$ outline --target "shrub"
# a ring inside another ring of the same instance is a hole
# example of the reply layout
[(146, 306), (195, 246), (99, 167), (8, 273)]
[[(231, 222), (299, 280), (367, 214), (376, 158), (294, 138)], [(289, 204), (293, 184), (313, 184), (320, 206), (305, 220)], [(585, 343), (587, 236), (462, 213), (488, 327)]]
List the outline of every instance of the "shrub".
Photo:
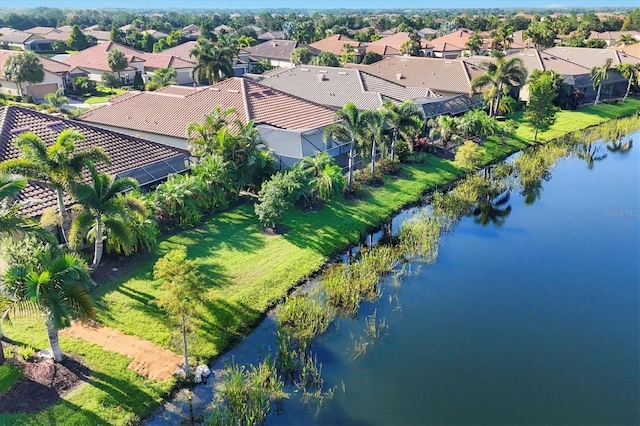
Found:
[(481, 165), (483, 157), (485, 150), (472, 141), (466, 141), (463, 145), (458, 147), (455, 156), (455, 163), (460, 167), (466, 169), (473, 169)]
[(95, 92), (97, 88), (97, 83), (94, 81), (86, 77), (79, 77), (74, 80), (74, 84), (76, 88), (76, 93), (80, 95), (86, 95), (91, 94)]
[(391, 160), (387, 158), (383, 158), (377, 162), (377, 167), (380, 172), (386, 175), (393, 175), (397, 174), (400, 169), (400, 160)]
[(363, 168), (365, 169), (356, 170), (353, 176), (354, 182), (358, 182), (363, 185), (376, 186), (382, 186), (384, 183), (383, 178), (383, 174), (378, 167), (373, 174), (369, 168)]
[(402, 140), (399, 140), (396, 145), (396, 155), (399, 161), (403, 163), (407, 161), (407, 159), (411, 152), (409, 145), (406, 141)]
[(146, 84), (145, 86), (145, 90), (148, 91), (154, 91), (160, 89), (162, 86), (157, 82), (153, 80), (149, 80)]

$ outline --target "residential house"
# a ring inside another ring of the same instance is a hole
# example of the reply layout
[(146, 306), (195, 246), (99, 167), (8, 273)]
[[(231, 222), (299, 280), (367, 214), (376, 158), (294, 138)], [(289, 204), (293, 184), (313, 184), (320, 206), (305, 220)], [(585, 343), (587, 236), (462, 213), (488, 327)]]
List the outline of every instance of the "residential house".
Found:
[(608, 49), (612, 49), (617, 50), (623, 52), (628, 55), (633, 57), (640, 58), (640, 42), (638, 43), (622, 46), (612, 47), (606, 48)]
[[(375, 41), (367, 43), (367, 51), (375, 51), (379, 53), (380, 46), (387, 46), (392, 48), (401, 53), (401, 46), (406, 42), (410, 40), (410, 32), (398, 32)], [(434, 50), (432, 43), (422, 38), (420, 41), (421, 46), (420, 48), (422, 56), (429, 57), (433, 56)], [(384, 56), (390, 56), (387, 52)]]
[(612, 67), (624, 63), (628, 63), (635, 64), (640, 63), (640, 59), (628, 54), (623, 51), (612, 49), (596, 49), (573, 47), (559, 47), (546, 48), (545, 53), (564, 59), (583, 66), (589, 69), (598, 66), (602, 66), (608, 57), (612, 59)]
[(269, 31), (259, 34), (257, 40), (261, 42), (262, 42), (274, 40), (280, 40), (284, 39), (284, 32), (282, 31)]
[[(474, 35), (474, 31), (463, 28), (456, 31), (433, 39), (429, 42), (434, 46), (433, 50), (434, 56), (442, 58), (453, 59), (463, 55), (463, 53), (471, 53), (466, 46), (470, 38)], [(481, 51), (485, 51), (490, 48), (491, 42), (487, 34), (481, 35), (483, 42), (481, 47)]]
[(588, 38), (590, 40), (594, 39), (599, 40), (604, 40), (607, 46), (615, 46), (622, 35), (630, 36), (640, 42), (640, 31), (607, 31), (601, 32), (591, 31)]
[(437, 30), (430, 28), (423, 28), (417, 31), (417, 32), (420, 37), (428, 39), (432, 39), (436, 37), (437, 33)]
[(182, 29), (182, 31), (184, 35), (185, 40), (190, 41), (196, 41), (197, 39), (200, 35), (200, 30), (199, 26), (194, 24), (190, 24)]
[[(0, 161), (19, 158), (19, 151), (14, 142), (17, 136), (27, 131), (35, 133), (48, 146), (52, 145), (62, 130), (69, 129), (76, 131), (84, 136), (84, 140), (75, 143), (78, 150), (98, 146), (102, 147), (111, 159), (111, 164), (96, 163), (97, 170), (115, 177), (128, 176), (137, 179), (143, 188), (166, 178), (168, 174), (183, 172), (188, 167), (189, 157), (186, 151), (150, 141), (100, 128), (76, 121), (50, 115), (17, 106), (7, 106), (0, 109)], [(18, 201), (37, 200), (24, 206), (21, 211), (28, 217), (36, 217), (41, 215), (45, 209), (56, 206), (56, 193), (48, 186), (32, 180), (18, 196)], [(65, 204), (72, 204), (68, 197)]]
[(36, 27), (25, 30), (26, 32), (40, 36), (49, 40), (60, 41), (67, 41), (70, 35), (71, 29), (68, 31), (64, 31), (60, 28), (46, 27)]
[(366, 45), (341, 34), (336, 34), (313, 43), (310, 46), (320, 51), (327, 51), (332, 53), (339, 57), (345, 53), (345, 46), (348, 46), (348, 51), (354, 55), (354, 63), (360, 63), (362, 60), (366, 52)]
[(39, 61), (43, 66), (45, 76), (43, 81), (37, 84), (21, 83), (19, 88), (18, 83), (12, 80), (11, 76), (7, 74), (4, 68), (4, 64), (9, 57), (15, 55), (20, 54), (21, 52), (9, 50), (0, 50), (0, 91), (13, 95), (28, 95), (37, 100), (42, 100), (46, 94), (53, 93), (61, 88), (65, 90), (73, 87), (73, 79), (77, 77), (87, 76), (87, 72), (82, 69), (38, 55)]
[(386, 99), (398, 104), (406, 100), (411, 100), (416, 98), (436, 96), (431, 90), (417, 87), (406, 87), (401, 84), (370, 74), (359, 69), (301, 65), (290, 69), (277, 69), (258, 75), (246, 76), (265, 85), (316, 103), (335, 108), (341, 108), (348, 102), (353, 102), (359, 110), (379, 108)]
[(16, 30), (8, 27), (0, 28), (0, 44), (5, 44), (11, 47), (16, 47), (26, 51), (42, 52), (43, 51), (51, 51), (54, 41), (41, 36), (22, 31)]
[[(196, 41), (188, 41), (158, 53), (172, 56), (194, 62), (198, 62), (191, 55), (191, 51), (193, 50), (197, 43)], [(250, 64), (248, 58), (244, 61), (241, 57), (248, 57), (249, 53), (242, 49), (240, 49), (238, 56), (234, 57), (233, 63), (234, 75), (237, 76), (242, 76), (250, 71)]]
[(108, 53), (113, 50), (119, 50), (123, 52), (128, 60), (128, 67), (119, 74), (125, 83), (133, 82), (136, 70), (140, 72), (145, 82), (153, 72), (158, 68), (165, 68), (170, 67), (176, 70), (178, 84), (192, 84), (193, 80), (191, 76), (191, 72), (194, 65), (193, 61), (166, 54), (142, 52), (114, 42), (109, 42), (90, 47), (68, 57), (64, 62), (70, 65), (80, 67), (89, 73), (89, 77), (93, 80), (100, 81), (103, 73), (112, 71), (107, 62)]
[(384, 79), (393, 81), (406, 86), (429, 89), (444, 96), (451, 96), (461, 94), (467, 94), (471, 92), (470, 83), (473, 78), (484, 73), (483, 68), (460, 59), (449, 59), (398, 56), (388, 58), (370, 65), (346, 65), (350, 68), (356, 68)]
[(111, 36), (110, 31), (104, 31), (96, 29), (93, 29), (89, 30), (88, 28), (81, 31), (87, 36), (92, 36), (96, 38), (98, 44), (103, 44), (107, 43), (111, 41)]
[(114, 99), (107, 105), (90, 110), (77, 117), (81, 121), (126, 134), (135, 135), (167, 145), (185, 149), (188, 145), (187, 125), (192, 122), (203, 123), (207, 114), (219, 106), (224, 110), (232, 107), (235, 111), (229, 119), (246, 123), (253, 121), (282, 168), (288, 166), (307, 156), (326, 150), (341, 163), (346, 163), (345, 153), (349, 150), (343, 145), (325, 145), (322, 136), (323, 128), (333, 122), (334, 109), (317, 104), (241, 77), (234, 77), (211, 86), (195, 88), (169, 86), (154, 92), (131, 92), (125, 96)]
[(290, 68), (296, 66), (291, 60), (291, 54), (294, 49), (304, 47), (308, 48), (313, 58), (320, 53), (320, 50), (294, 40), (279, 40), (275, 39), (270, 41), (264, 42), (254, 46), (243, 49), (248, 53), (248, 57), (252, 60), (256, 61), (262, 59), (267, 59), (273, 67)]

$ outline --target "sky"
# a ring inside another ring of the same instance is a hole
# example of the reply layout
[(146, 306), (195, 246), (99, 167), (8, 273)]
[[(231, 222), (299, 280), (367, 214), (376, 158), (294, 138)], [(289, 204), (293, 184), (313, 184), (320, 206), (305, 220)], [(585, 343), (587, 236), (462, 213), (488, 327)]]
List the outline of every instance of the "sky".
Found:
[(561, 7), (640, 7), (640, 0), (506, 0), (458, 0), (454, 2), (444, 2), (440, 0), (352, 0), (348, 2), (341, 0), (325, 0), (309, 2), (298, 0), (235, 0), (231, 1), (213, 0), (190, 0), (186, 1), (172, 0), (107, 0), (95, 2), (84, 0), (0, 0), (0, 7), (37, 7), (41, 6), (65, 8), (125, 8), (142, 9), (147, 8), (160, 9), (181, 8), (198, 9), (233, 8), (254, 9), (277, 8), (366, 8), (370, 9), (385, 8), (498, 8), (514, 7), (516, 8)]

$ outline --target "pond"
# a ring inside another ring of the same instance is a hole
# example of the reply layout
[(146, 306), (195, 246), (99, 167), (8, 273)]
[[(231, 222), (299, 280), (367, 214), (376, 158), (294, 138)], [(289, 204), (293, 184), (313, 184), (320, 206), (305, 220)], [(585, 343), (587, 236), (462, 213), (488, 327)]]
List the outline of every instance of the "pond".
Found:
[[(267, 424), (344, 424), (415, 425), (505, 424), (606, 425), (639, 424), (640, 248), (640, 152), (636, 146), (626, 152), (611, 152), (600, 142), (581, 147), (576, 154), (560, 161), (532, 198), (514, 189), (494, 223), (464, 216), (451, 232), (441, 238), (436, 263), (427, 265), (410, 262), (401, 282), (391, 276), (384, 278), (378, 300), (362, 304), (356, 318), (337, 319), (327, 332), (315, 339), (311, 348), (321, 366), (325, 389), (335, 388), (335, 395), (318, 410), (301, 403), (295, 393), (283, 403), (281, 412), (268, 415)], [(274, 320), (268, 317), (258, 330), (229, 355), (236, 363), (255, 362), (274, 346)], [(387, 328), (361, 352), (354, 352), (354, 345), (365, 333), (366, 319), (373, 316)], [(185, 410), (174, 400), (150, 424), (174, 423), (171, 411)], [(210, 387), (196, 387), (194, 401), (211, 399)], [(402, 212), (392, 223), (396, 231), (402, 218), (414, 215), (421, 207)], [(640, 144), (640, 131), (625, 137)]]

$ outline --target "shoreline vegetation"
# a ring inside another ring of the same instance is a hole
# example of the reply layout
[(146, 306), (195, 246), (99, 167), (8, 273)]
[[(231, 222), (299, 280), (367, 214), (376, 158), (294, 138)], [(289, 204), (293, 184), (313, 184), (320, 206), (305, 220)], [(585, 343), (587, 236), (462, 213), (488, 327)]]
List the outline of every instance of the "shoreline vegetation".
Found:
[[(93, 293), (98, 310), (97, 321), (105, 326), (142, 338), (179, 353), (174, 332), (166, 315), (151, 302), (160, 294), (159, 283), (153, 280), (153, 265), (157, 259), (181, 245), (187, 247), (188, 258), (195, 261), (211, 294), (196, 307), (190, 350), (192, 359), (198, 363), (210, 363), (252, 331), (269, 309), (282, 300), (295, 288), (318, 272), (336, 255), (382, 224), (402, 208), (417, 201), (427, 192), (439, 190), (469, 173), (450, 161), (426, 154), (426, 162), (402, 165), (399, 176), (384, 176), (384, 186), (377, 188), (366, 187), (361, 198), (329, 201), (321, 209), (308, 211), (292, 210), (283, 222), (289, 232), (278, 235), (267, 235), (254, 215), (252, 199), (247, 199), (238, 206), (210, 217), (197, 227), (164, 236), (151, 254), (128, 260), (128, 271), (124, 276), (100, 285)], [(127, 368), (129, 358), (103, 350), (98, 346), (74, 338), (62, 337), (61, 344), (67, 353), (79, 355), (93, 371), (87, 382), (42, 412), (29, 414), (0, 414), (0, 424), (61, 424), (101, 424), (127, 425), (139, 423), (154, 410), (178, 383), (176, 379), (158, 382), (143, 378)], [(497, 162), (516, 152), (613, 119), (639, 114), (640, 99), (629, 99), (623, 102), (558, 112), (556, 123), (534, 143), (534, 130), (525, 124), (520, 113), (511, 117), (520, 125), (512, 137), (503, 141), (498, 137), (490, 137), (484, 142), (483, 165)], [(46, 335), (38, 319), (20, 318), (4, 328), (5, 334), (16, 342), (36, 348), (47, 347)]]

